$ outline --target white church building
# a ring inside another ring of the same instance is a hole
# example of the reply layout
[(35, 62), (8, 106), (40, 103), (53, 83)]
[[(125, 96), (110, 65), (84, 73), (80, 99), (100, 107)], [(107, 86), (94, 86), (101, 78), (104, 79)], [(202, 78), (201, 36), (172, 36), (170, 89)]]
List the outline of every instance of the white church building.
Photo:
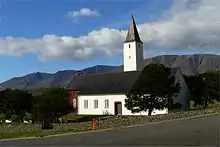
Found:
[[(101, 115), (105, 114), (114, 115), (148, 115), (148, 112), (143, 112), (134, 114), (129, 110), (125, 106), (125, 102), (126, 94), (132, 87), (136, 81), (139, 74), (141, 73), (144, 66), (143, 61), (144, 61), (143, 54), (143, 43), (140, 38), (135, 22), (134, 18), (132, 17), (126, 39), (125, 39), (123, 48), (124, 46), (123, 56), (124, 64), (123, 68), (124, 72), (105, 73), (85, 75), (75, 76), (70, 83), (67, 88), (69, 90), (70, 96), (71, 101), (74, 108), (76, 108), (76, 113), (82, 115)], [(188, 88), (179, 68), (171, 68), (171, 73), (180, 84), (181, 88), (180, 92), (178, 96), (174, 101), (181, 104), (184, 110), (189, 108), (189, 101), (188, 97), (189, 92)], [(160, 114), (164, 114), (168, 113), (168, 109), (162, 110), (153, 110), (152, 115)]]

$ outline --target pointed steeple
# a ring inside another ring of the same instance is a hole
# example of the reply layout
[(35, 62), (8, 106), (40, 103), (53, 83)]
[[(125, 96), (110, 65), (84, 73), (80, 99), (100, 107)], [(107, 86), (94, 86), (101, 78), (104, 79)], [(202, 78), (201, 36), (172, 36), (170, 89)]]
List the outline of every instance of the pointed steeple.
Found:
[(141, 39), (140, 39), (138, 31), (136, 25), (133, 15), (132, 16), (132, 17), (129, 28), (126, 39), (124, 42), (124, 43), (128, 42), (132, 42), (136, 41), (137, 42), (141, 42), (142, 43)]

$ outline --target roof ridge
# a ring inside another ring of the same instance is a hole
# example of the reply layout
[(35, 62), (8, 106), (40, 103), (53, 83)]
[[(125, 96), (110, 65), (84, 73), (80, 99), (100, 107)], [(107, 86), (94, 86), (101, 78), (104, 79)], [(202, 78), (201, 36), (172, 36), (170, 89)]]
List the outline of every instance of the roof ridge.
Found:
[(120, 71), (122, 72), (107, 72), (97, 73), (85, 74), (79, 75), (77, 76), (77, 75), (73, 77), (77, 77), (91, 76), (104, 75), (117, 74), (124, 73), (128, 73), (137, 72), (139, 71), (130, 71), (126, 72)]

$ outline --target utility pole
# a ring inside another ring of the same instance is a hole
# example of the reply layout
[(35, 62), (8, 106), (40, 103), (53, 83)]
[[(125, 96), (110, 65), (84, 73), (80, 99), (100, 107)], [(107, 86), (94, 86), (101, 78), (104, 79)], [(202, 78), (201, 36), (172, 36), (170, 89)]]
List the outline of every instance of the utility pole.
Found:
[(218, 90), (217, 88), (218, 96), (218, 102), (220, 102), (220, 63), (218, 63), (218, 68), (217, 66), (218, 70), (217, 72), (218, 78)]
[[(218, 92), (219, 98), (218, 96), (219, 100), (218, 98), (218, 104), (220, 101), (220, 62), (218, 62)], [(218, 137), (217, 136), (218, 141), (217, 139), (218, 145), (219, 147), (220, 145), (220, 137), (219, 139), (220, 133), (220, 128), (218, 127), (217, 135)], [(219, 117), (218, 116), (218, 118), (219, 118)], [(220, 123), (220, 120), (219, 121)]]

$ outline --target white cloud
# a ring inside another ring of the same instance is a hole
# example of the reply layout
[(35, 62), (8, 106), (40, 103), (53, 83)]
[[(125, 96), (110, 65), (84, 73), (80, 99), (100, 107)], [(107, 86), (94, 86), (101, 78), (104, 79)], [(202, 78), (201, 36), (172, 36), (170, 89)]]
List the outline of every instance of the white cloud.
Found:
[(99, 16), (101, 15), (97, 12), (99, 11), (88, 9), (90, 8), (83, 8), (78, 11), (70, 11), (66, 14), (70, 17), (73, 18), (84, 17)]
[[(220, 51), (220, 0), (198, 0), (194, 1), (190, 0), (176, 0), (176, 1), (170, 10), (163, 14), (163, 18), (155, 22), (145, 23), (138, 26), (142, 40), (143, 40), (145, 49), (145, 55), (148, 56), (148, 53), (152, 54), (161, 54), (161, 51), (165, 52), (168, 50), (173, 50), (182, 49), (196, 51), (200, 50), (206, 52), (213, 50), (217, 53)], [(126, 30), (121, 30), (106, 28), (101, 29), (92, 31), (85, 36), (76, 37), (68, 36), (58, 36), (51, 34), (49, 34), (37, 39), (19, 38), (8, 37), (4, 38), (0, 38), (0, 55), (19, 56), (29, 53), (37, 54), (40, 60), (49, 60), (61, 58), (69, 58), (75, 60), (88, 60), (100, 55), (109, 57), (121, 54), (123, 46), (122, 42), (125, 40)]]
[(192, 4), (192, 0), (183, 0), (181, 1), (177, 0), (175, 4), (164, 19), (157, 22), (143, 24), (139, 26), (143, 37), (143, 41), (148, 42), (148, 48), (150, 47), (156, 49), (158, 48), (171, 49), (220, 49), (220, 42), (218, 41), (220, 38), (220, 16), (219, 18), (220, 10), (220, 0), (198, 0), (193, 3)]
[(39, 39), (14, 38), (12, 37), (0, 38), (0, 55), (3, 54), (11, 56), (20, 56), (27, 53), (34, 53), (38, 55), (40, 60), (47, 60), (61, 58), (69, 58), (77, 60), (85, 60), (96, 55), (97, 54), (101, 54), (109, 56), (113, 56), (117, 54), (121, 51), (122, 44), (121, 42), (125, 36), (125, 32), (119, 31), (114, 29), (104, 28), (98, 31), (94, 31), (90, 32), (87, 36), (83, 36), (76, 38), (69, 36), (64, 36), (60, 37), (52, 34), (46, 35)]

